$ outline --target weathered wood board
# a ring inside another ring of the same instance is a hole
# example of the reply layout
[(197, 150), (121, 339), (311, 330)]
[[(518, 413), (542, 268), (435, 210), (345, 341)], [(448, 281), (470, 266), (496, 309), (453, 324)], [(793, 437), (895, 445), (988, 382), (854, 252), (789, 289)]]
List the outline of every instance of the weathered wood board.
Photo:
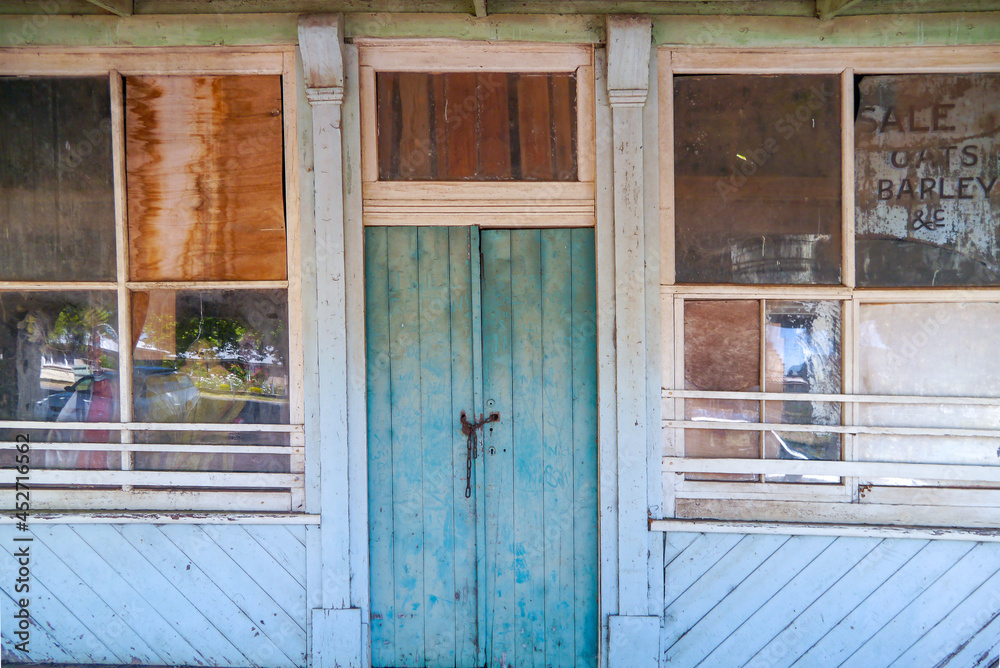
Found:
[(130, 278), (139, 281), (221, 280), (284, 280), (287, 275), (286, 264), (281, 80), (279, 76), (130, 76), (125, 79), (126, 113), (126, 149)]

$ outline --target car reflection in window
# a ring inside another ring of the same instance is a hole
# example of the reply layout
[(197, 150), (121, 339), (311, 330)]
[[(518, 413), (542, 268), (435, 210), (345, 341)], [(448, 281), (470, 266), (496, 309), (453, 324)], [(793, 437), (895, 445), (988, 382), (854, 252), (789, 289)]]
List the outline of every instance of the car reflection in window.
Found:
[[(36, 403), (35, 408), (35, 419), (58, 422), (97, 422), (118, 421), (120, 413), (119, 408), (118, 374), (111, 371), (103, 371), (96, 374), (85, 375), (74, 383)], [(134, 420), (141, 422), (186, 422), (193, 413), (199, 401), (199, 391), (187, 374), (166, 368), (152, 367), (141, 367), (136, 369), (133, 376), (134, 408)]]

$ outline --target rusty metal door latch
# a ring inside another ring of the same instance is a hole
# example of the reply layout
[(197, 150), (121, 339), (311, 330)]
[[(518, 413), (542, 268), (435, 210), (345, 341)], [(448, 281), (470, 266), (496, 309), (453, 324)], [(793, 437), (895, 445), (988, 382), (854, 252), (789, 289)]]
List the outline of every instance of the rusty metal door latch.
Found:
[(460, 414), (460, 421), (462, 432), (467, 438), (467, 464), (466, 468), (467, 482), (465, 493), (465, 498), (471, 498), (471, 492), (472, 460), (478, 457), (478, 444), (476, 431), (480, 430), (488, 423), (499, 421), (501, 415), (497, 412), (493, 412), (485, 419), (481, 413), (477, 422), (469, 422), (464, 409)]

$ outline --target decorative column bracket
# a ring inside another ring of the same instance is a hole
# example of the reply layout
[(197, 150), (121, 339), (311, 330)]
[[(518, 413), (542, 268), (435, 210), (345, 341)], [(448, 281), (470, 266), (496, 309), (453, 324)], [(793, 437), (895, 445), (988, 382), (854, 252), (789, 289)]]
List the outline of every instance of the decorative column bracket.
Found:
[(647, 424), (646, 381), (646, 284), (644, 200), (643, 109), (648, 93), (651, 40), (651, 18), (611, 16), (607, 17), (608, 97), (612, 112), (615, 273), (615, 318), (617, 371), (616, 376), (618, 487), (618, 614), (609, 617), (609, 667), (652, 668), (659, 665), (660, 611), (651, 611), (649, 594), (648, 477), (660, 473), (648, 470), (647, 433), (658, 426)]
[[(322, 608), (312, 609), (310, 647), (312, 668), (361, 667), (365, 656), (362, 611), (353, 605), (351, 590), (350, 492), (348, 435), (347, 322), (345, 274), (345, 251), (342, 110), (344, 91), (343, 17), (329, 14), (300, 16), (298, 30), (307, 98), (312, 109), (313, 172), (318, 336), (319, 416), (317, 432), (308, 435), (320, 439), (320, 461), (310, 465), (320, 467), (320, 581), (306, 586), (320, 588)], [(353, 484), (365, 485), (367, 480), (359, 480)]]

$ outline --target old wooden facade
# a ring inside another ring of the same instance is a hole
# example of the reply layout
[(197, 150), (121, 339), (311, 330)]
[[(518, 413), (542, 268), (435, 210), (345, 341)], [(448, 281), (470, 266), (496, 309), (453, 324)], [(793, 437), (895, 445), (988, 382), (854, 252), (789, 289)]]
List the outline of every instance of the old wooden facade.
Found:
[(0, 431), (0, 633), (3, 663), (316, 668), (338, 666), (996, 666), (1000, 649), (1000, 362), (1000, 3), (855, 1), (655, 2), (361, 1), (13, 0), (0, 2)]

